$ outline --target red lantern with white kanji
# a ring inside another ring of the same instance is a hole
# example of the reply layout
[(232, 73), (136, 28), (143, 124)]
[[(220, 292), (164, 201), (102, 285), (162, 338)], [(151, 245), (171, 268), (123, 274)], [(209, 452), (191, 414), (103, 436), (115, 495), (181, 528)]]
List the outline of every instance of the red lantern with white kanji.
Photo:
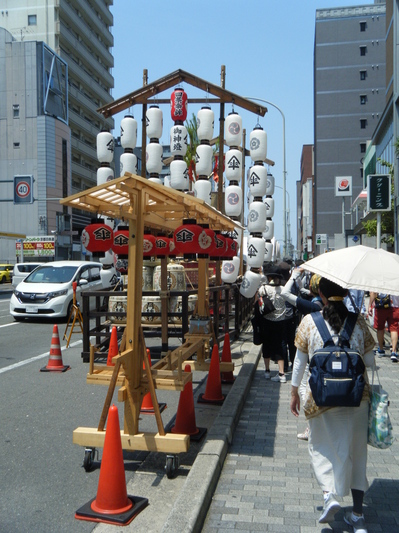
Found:
[(183, 225), (177, 228), (174, 233), (174, 241), (180, 252), (183, 253), (184, 258), (189, 259), (194, 259), (197, 253), (201, 253), (201, 248), (199, 244), (199, 237), (203, 229), (201, 226), (197, 225), (195, 219), (187, 219), (183, 221)]
[(82, 233), (82, 238), (81, 238), (83, 246), (89, 251), (93, 253), (102, 253), (108, 251), (112, 247), (113, 239), (113, 232), (111, 228), (107, 225), (103, 223), (94, 223), (85, 227)]
[(144, 234), (143, 239), (143, 257), (151, 257), (156, 255), (156, 254), (155, 250), (156, 246), (155, 242), (156, 238), (154, 235), (148, 234)]
[(182, 123), (186, 120), (187, 116), (187, 95), (182, 88), (176, 88), (171, 95), (171, 114), (172, 120), (178, 123)]
[(222, 236), (219, 232), (215, 232), (214, 239), (213, 243), (210, 250), (209, 251), (210, 258), (214, 260), (218, 260), (219, 258), (224, 257), (224, 253), (225, 253), (227, 248), (227, 244), (225, 239), (223, 235)]
[(155, 255), (159, 258), (166, 257), (170, 255), (171, 253), (171, 238), (162, 235), (158, 235), (155, 239)]
[(128, 253), (129, 247), (128, 248), (129, 236), (128, 226), (119, 226), (117, 230), (114, 232), (113, 237), (112, 251), (118, 255), (118, 259), (125, 259), (128, 257)]

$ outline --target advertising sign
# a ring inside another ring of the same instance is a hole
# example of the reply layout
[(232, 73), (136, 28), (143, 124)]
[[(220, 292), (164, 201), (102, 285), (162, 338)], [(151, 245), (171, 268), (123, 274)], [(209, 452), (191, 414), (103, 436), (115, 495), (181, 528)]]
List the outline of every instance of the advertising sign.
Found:
[(367, 176), (367, 209), (370, 211), (391, 211), (391, 176), (388, 174), (375, 174)]
[(352, 196), (352, 176), (336, 176), (335, 179), (335, 196), (337, 197), (348, 196)]
[(21, 257), (21, 245), (23, 246), (23, 257), (55, 257), (55, 236), (27, 236), (25, 240), (21, 243), (20, 240), (16, 242), (16, 257)]

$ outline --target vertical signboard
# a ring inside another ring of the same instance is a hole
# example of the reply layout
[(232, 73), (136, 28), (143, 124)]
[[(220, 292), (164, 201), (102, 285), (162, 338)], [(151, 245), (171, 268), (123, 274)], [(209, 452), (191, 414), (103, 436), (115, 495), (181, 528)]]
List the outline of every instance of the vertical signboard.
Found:
[(391, 211), (391, 176), (388, 174), (375, 174), (367, 176), (367, 207), (368, 211)]

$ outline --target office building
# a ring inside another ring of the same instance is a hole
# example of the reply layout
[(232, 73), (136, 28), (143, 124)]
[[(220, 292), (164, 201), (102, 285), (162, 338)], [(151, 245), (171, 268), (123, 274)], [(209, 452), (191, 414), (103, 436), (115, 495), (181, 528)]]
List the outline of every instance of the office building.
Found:
[(363, 162), (369, 141), (379, 121), (385, 106), (385, 56), (386, 10), (385, 1), (375, 1), (374, 5), (368, 5), (316, 10), (314, 62), (314, 126), (315, 224), (314, 233), (322, 236), (323, 245), (316, 245), (315, 254), (327, 249), (341, 248), (347, 245), (348, 236), (353, 232), (354, 223), (350, 206), (363, 189)]

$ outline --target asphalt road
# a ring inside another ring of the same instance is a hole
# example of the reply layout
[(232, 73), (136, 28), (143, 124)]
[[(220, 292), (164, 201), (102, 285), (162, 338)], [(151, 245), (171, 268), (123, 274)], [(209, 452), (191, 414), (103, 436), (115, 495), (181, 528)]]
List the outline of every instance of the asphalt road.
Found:
[[(1, 407), (0, 464), (1, 495), (0, 500), (0, 531), (7, 533), (64, 533), (93, 531), (95, 523), (79, 521), (74, 518), (75, 511), (97, 494), (100, 461), (95, 461), (93, 470), (87, 473), (83, 467), (84, 449), (72, 443), (72, 432), (78, 426), (97, 427), (103, 406), (107, 389), (101, 386), (86, 385), (86, 376), (88, 365), (83, 363), (81, 357), (82, 346), (80, 333), (72, 335), (70, 348), (66, 349), (63, 338), (66, 322), (58, 322), (63, 362), (71, 367), (66, 373), (46, 373), (39, 370), (47, 364), (54, 322), (50, 321), (15, 322), (9, 314), (9, 302), (12, 286), (2, 285), (0, 289), (0, 403)], [(158, 391), (158, 401), (169, 405), (162, 415), (165, 428), (175, 416), (179, 397), (176, 392)], [(144, 452), (124, 452), (126, 478), (127, 484), (150, 454)], [(140, 431), (157, 431), (154, 416), (144, 414), (140, 423)], [(194, 375), (194, 391), (203, 381), (204, 376)], [(123, 406), (117, 403), (122, 428)], [(154, 454), (160, 456), (156, 459), (163, 464), (166, 458), (165, 454)]]

